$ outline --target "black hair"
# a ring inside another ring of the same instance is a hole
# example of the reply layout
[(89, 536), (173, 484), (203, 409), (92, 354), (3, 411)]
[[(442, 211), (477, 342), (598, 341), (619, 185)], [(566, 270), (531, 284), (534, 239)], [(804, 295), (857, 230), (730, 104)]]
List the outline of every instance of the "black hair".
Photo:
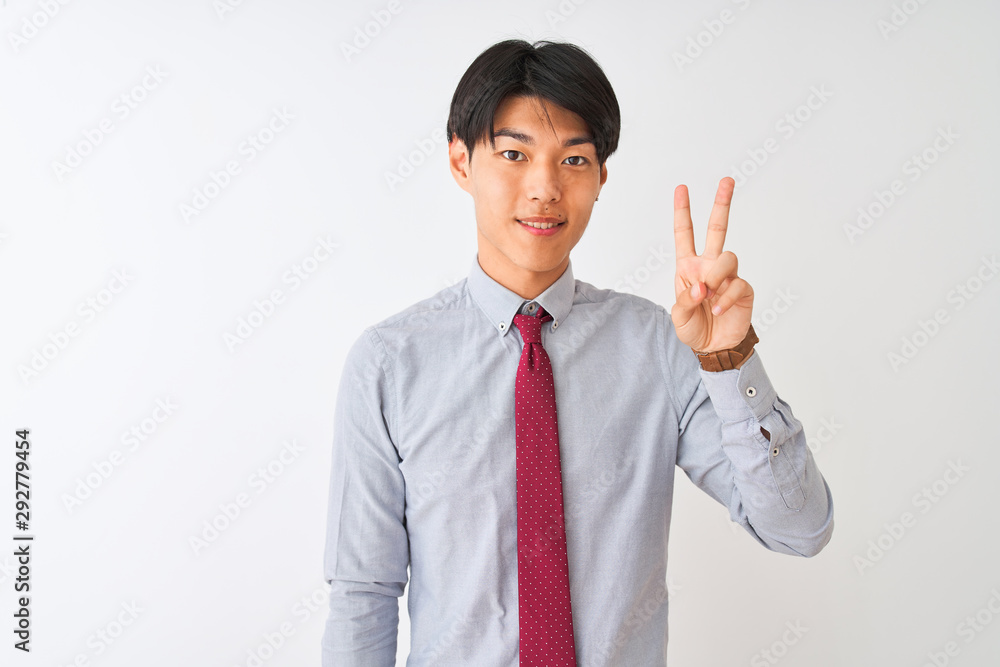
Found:
[(476, 141), (487, 139), (495, 150), (494, 126), (493, 122), (496, 109), (505, 98), (525, 96), (540, 98), (560, 106), (580, 116), (592, 133), (599, 165), (603, 165), (607, 159), (617, 148), (621, 124), (619, 105), (611, 85), (601, 68), (591, 55), (578, 46), (568, 43), (541, 41), (533, 45), (523, 40), (500, 41), (482, 52), (470, 65), (457, 86), (452, 100), (446, 129), (449, 142), (456, 136), (468, 146), (470, 161)]

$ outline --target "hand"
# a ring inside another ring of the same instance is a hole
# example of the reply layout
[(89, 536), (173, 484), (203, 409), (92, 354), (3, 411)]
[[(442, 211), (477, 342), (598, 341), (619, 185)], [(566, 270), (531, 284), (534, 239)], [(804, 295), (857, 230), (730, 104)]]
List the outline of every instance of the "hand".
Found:
[(674, 202), (674, 222), (676, 267), (675, 282), (676, 302), (671, 309), (671, 318), (679, 340), (699, 352), (710, 352), (732, 348), (742, 341), (750, 327), (754, 291), (747, 282), (737, 276), (737, 256), (729, 251), (723, 251), (729, 213), (735, 182), (731, 177), (721, 179), (709, 221), (706, 245), (703, 255), (696, 255), (688, 192), (685, 185), (676, 186)]

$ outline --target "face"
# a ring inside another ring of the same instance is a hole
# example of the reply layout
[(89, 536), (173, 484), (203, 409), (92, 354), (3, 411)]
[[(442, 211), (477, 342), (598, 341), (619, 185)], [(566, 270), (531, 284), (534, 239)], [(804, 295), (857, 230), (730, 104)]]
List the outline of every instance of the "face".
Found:
[[(525, 298), (534, 298), (559, 277), (568, 265), (570, 252), (580, 239), (589, 221), (594, 203), (607, 177), (607, 168), (597, 164), (596, 150), (588, 127), (578, 115), (552, 103), (532, 97), (510, 97), (499, 104), (494, 117), (496, 145), (494, 150), (486, 140), (477, 144), (470, 161), (467, 148), (461, 140), (454, 138), (448, 146), (451, 171), (459, 185), (473, 196), (478, 232), (479, 262), (485, 272), (498, 282)], [(547, 230), (531, 227), (530, 223), (545, 227), (552, 222), (558, 225)]]

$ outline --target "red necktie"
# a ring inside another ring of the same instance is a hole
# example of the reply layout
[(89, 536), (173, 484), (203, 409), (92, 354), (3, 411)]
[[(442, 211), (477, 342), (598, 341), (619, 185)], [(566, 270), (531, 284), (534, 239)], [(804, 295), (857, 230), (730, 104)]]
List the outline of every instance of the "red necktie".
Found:
[(514, 322), (524, 342), (516, 379), (515, 403), (519, 619), (519, 664), (523, 667), (576, 667), (576, 660), (571, 609), (554, 383), (549, 357), (541, 344), (541, 325), (554, 319), (539, 306), (537, 317), (515, 313)]

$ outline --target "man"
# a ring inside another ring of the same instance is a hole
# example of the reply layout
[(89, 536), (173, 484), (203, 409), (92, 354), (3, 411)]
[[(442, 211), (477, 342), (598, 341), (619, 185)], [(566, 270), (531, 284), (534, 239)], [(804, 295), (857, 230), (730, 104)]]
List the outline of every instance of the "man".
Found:
[(457, 183), (473, 197), (479, 249), (466, 279), (364, 330), (347, 355), (336, 407), (325, 572), (331, 587), (330, 613), (322, 643), (324, 666), (395, 665), (399, 598), (408, 582), (411, 644), (407, 667), (549, 665), (665, 666), (667, 628), (666, 559), (675, 466), (721, 505), (762, 546), (785, 555), (813, 556), (828, 543), (833, 529), (833, 500), (790, 407), (776, 395), (763, 367), (750, 322), (754, 291), (737, 273), (737, 257), (723, 248), (734, 181), (727, 177), (720, 183), (703, 254), (696, 254), (686, 186), (675, 190), (676, 302), (669, 311), (645, 298), (596, 287), (574, 278), (569, 254), (583, 234), (608, 173), (605, 159), (616, 149), (621, 118), (614, 92), (596, 61), (573, 44), (496, 43), (473, 62), (456, 89), (448, 124), (450, 169)]

